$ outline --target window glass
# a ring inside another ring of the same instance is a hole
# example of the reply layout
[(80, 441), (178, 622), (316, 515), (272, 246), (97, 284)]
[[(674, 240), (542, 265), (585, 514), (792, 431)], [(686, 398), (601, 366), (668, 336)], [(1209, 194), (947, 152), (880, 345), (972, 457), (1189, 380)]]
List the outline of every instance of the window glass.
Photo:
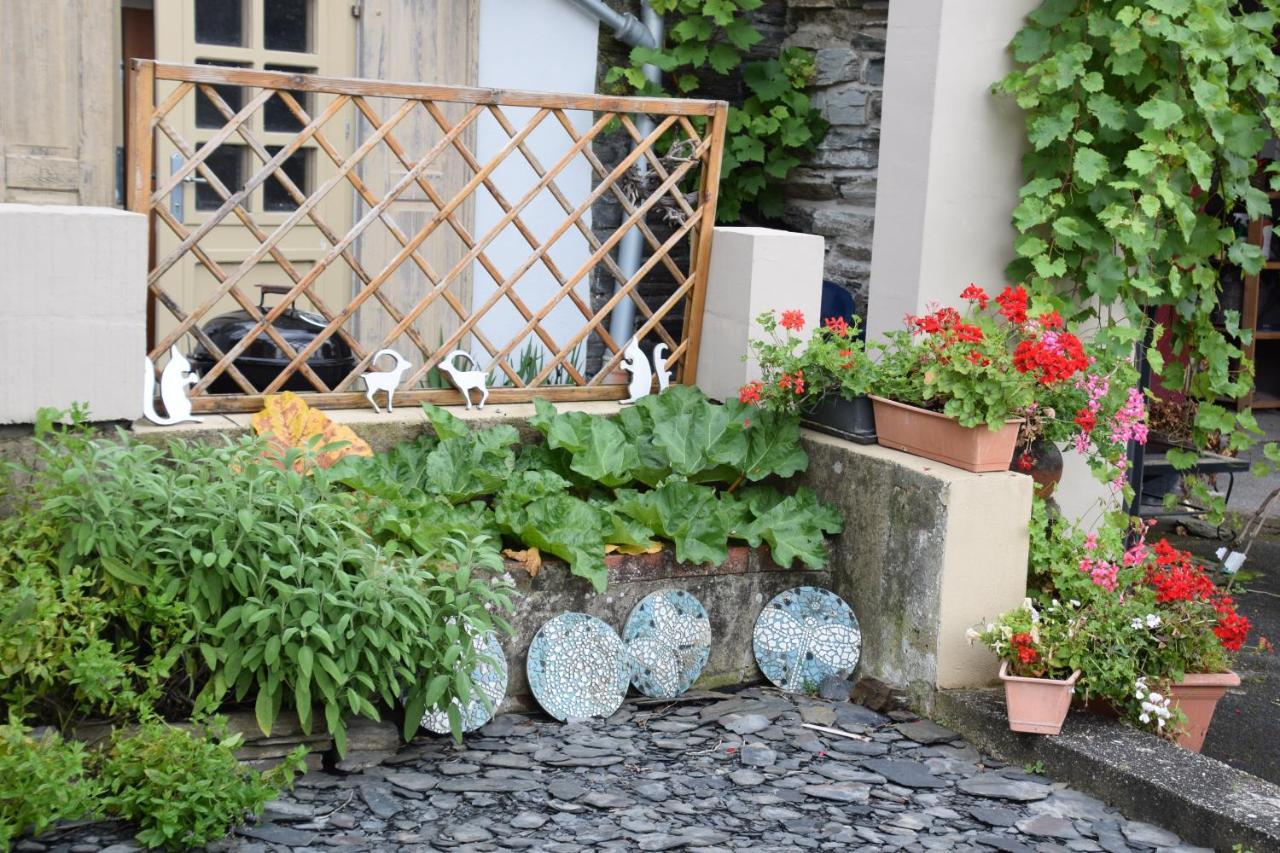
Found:
[[(222, 128), (228, 121), (203, 91), (198, 87), (196, 91), (196, 126), (204, 128)], [(238, 86), (226, 85), (214, 85), (214, 89), (232, 111), (237, 113), (244, 105), (244, 89)], [(217, 60), (197, 59), (195, 64), (229, 67), (246, 67), (241, 63), (235, 63)]]
[[(229, 192), (234, 193), (240, 189), (244, 180), (244, 156), (246, 149), (242, 146), (223, 144), (216, 149), (206, 158), (205, 163), (226, 187)], [(203, 176), (196, 169), (196, 210), (216, 210), (222, 206), (224, 200), (219, 193), (203, 180)]]
[(310, 9), (310, 0), (264, 0), (264, 46), (270, 50), (304, 52), (309, 49)]
[[(295, 210), (297, 206), (293, 198), (280, 182), (274, 176), (270, 176), (263, 184), (263, 210), (275, 212), (289, 212)], [(296, 152), (286, 159), (280, 168), (288, 176), (304, 195), (309, 194), (311, 190), (308, 179), (311, 150), (305, 149)], [(268, 146), (267, 151), (273, 157), (281, 150), (281, 146)]]
[(218, 45), (244, 45), (244, 13), (242, 0), (195, 0), (195, 41), (205, 44)]
[[(264, 129), (270, 131), (296, 132), (304, 126), (280, 97), (276, 94), (264, 104)], [(269, 63), (264, 66), (266, 70), (290, 73), (315, 73), (314, 68)], [(308, 114), (312, 114), (311, 100), (307, 93), (291, 91), (291, 95)]]

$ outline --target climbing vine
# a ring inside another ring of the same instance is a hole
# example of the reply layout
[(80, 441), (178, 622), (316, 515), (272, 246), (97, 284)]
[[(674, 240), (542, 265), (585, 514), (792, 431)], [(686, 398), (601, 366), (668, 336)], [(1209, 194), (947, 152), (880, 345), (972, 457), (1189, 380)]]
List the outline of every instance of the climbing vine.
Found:
[[(1147, 336), (1181, 358), (1165, 360), (1158, 345), (1145, 350), (1158, 380), (1197, 401), (1193, 432), (1198, 448), (1220, 436), (1227, 447), (1248, 447), (1257, 428), (1250, 411), (1233, 412), (1217, 401), (1242, 396), (1252, 383), (1252, 366), (1243, 359), (1239, 312), (1217, 314), (1220, 266), (1231, 264), (1256, 274), (1265, 259), (1232, 225), (1234, 215), (1271, 216), (1267, 189), (1280, 189), (1277, 165), (1260, 166), (1263, 143), (1280, 128), (1280, 58), (1275, 53), (1280, 0), (1044, 0), (1010, 45), (1017, 67), (993, 88), (1013, 98), (1024, 113), (1029, 149), (1022, 160), (1026, 180), (1013, 214), (1016, 256), (1008, 274), (1042, 294), (1052, 294), (1081, 319), (1093, 315), (1103, 321), (1099, 338), (1117, 353), (1130, 351)], [(1194, 463), (1194, 454), (1181, 454), (1173, 461), (1185, 468)], [(1280, 452), (1268, 447), (1267, 458), (1280, 463)]]
[[(784, 48), (776, 58), (743, 63), (745, 55), (763, 36), (744, 14), (759, 8), (764, 0), (652, 0), (653, 9), (666, 17), (666, 43), (661, 49), (634, 47), (629, 54), (629, 65), (610, 68), (604, 82), (641, 94), (655, 96), (692, 96), (708, 90), (722, 91), (728, 78), (740, 78), (746, 93), (741, 101), (730, 104), (717, 215), (724, 222), (738, 221), (747, 208), (773, 219), (782, 214), (782, 184), (789, 172), (812, 154), (828, 127), (804, 89), (814, 76), (814, 58), (807, 50)], [(662, 83), (647, 81), (641, 69), (649, 63), (663, 71)]]

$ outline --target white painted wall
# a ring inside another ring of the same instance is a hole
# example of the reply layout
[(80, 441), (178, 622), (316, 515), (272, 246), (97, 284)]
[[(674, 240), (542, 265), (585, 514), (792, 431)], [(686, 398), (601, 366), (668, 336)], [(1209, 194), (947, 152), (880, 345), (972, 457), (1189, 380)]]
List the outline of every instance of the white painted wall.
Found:
[(0, 314), (0, 423), (33, 423), (38, 407), (66, 408), (73, 402), (88, 403), (93, 420), (132, 420), (141, 413), (144, 375), (147, 229), (145, 216), (110, 208), (58, 205), (0, 204), (0, 294), (5, 302)]
[(871, 279), (869, 293), (868, 332), (872, 337), (900, 327), (904, 313), (919, 313), (931, 300), (953, 305), (966, 285), (973, 281), (995, 292), (1003, 286), (1005, 265), (1012, 259), (1013, 229), (1009, 219), (1021, 185), (1022, 115), (1010, 101), (990, 95), (990, 86), (1012, 68), (1007, 45), (1040, 0), (915, 0), (890, 5)]
[[(599, 21), (564, 0), (484, 0), (480, 2), (478, 84), (487, 87), (574, 93), (595, 92)], [(544, 169), (550, 169), (574, 144), (554, 116), (548, 116), (528, 139), (528, 145)], [(506, 225), (485, 253), (502, 275), (510, 276), (534, 251), (513, 225)], [(541, 243), (569, 216), (545, 188), (523, 210), (519, 217)], [(516, 151), (494, 173), (494, 181), (510, 205), (517, 204), (540, 179)], [(561, 287), (541, 261), (522, 276), (515, 288), (531, 312), (537, 312)], [(591, 254), (588, 243), (576, 227), (571, 227), (547, 253), (567, 280)], [(574, 207), (586, 199), (592, 188), (592, 166), (579, 154), (554, 180)], [(509, 299), (501, 299), (479, 325), (495, 343), (507, 340), (526, 323)], [(558, 345), (564, 345), (586, 320), (567, 298), (541, 323)], [(490, 114), (478, 120), (477, 159), (487, 163), (510, 139)], [(485, 235), (503, 218), (503, 211), (483, 187), (476, 191), (476, 235)], [(474, 305), (482, 305), (499, 284), (477, 263), (474, 267)], [(532, 109), (507, 107), (503, 111), (517, 130), (536, 112)], [(571, 122), (581, 134), (594, 122), (590, 113), (570, 113)], [(589, 303), (588, 275), (574, 289)], [(515, 365), (523, 343), (512, 352), (511, 361)], [(476, 346), (476, 357), (488, 354)], [(532, 332), (525, 340), (537, 342)], [(579, 364), (586, 360), (583, 346)]]

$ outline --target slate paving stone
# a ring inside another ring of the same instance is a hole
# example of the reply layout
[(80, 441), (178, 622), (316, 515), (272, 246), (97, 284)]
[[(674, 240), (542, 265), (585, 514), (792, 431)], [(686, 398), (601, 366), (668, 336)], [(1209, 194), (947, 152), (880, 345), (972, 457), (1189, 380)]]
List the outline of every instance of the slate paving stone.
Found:
[(920, 744), (927, 745), (947, 742), (958, 739), (959, 735), (953, 731), (928, 720), (918, 720), (913, 722), (897, 724), (894, 728), (908, 739)]
[[(983, 756), (950, 730), (903, 712), (886, 716), (847, 701), (785, 696), (770, 688), (753, 688), (734, 695), (720, 693), (676, 704), (629, 702), (611, 719), (560, 724), (542, 716), (500, 715), (456, 748), (448, 737), (420, 736), (381, 766), (346, 774), (311, 773), (267, 809), (263, 820), (208, 848), (211, 853), (357, 853), (388, 850), (453, 853), (672, 850), (724, 853), (875, 849), (881, 851), (1068, 851), (1072, 853), (1192, 853), (1174, 834), (1128, 819), (1099, 800)], [(28, 853), (134, 852), (131, 830), (123, 824), (101, 823), (62, 831), (56, 838), (16, 841)], [(853, 739), (802, 728), (802, 722), (842, 729), (867, 739)]]
[(910, 760), (892, 759), (872, 759), (862, 762), (863, 767), (886, 778), (889, 782), (911, 788), (949, 788), (949, 782), (936, 776), (922, 763)]

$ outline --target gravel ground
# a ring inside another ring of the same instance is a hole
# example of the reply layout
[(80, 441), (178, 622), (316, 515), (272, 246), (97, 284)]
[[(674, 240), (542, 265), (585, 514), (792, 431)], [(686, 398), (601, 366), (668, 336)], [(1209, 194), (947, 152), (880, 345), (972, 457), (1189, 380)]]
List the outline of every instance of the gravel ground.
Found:
[[(952, 731), (898, 710), (886, 716), (848, 702), (789, 696), (767, 688), (750, 688), (730, 697), (720, 693), (668, 704), (629, 702), (610, 719), (561, 724), (540, 715), (502, 715), (456, 748), (448, 738), (420, 737), (378, 766), (348, 775), (314, 772), (302, 778), (294, 791), (271, 805), (263, 819), (212, 849), (236, 851), (398, 850), (663, 851), (803, 851), (815, 850), (1192, 851), (1164, 829), (1127, 819), (1098, 800), (1046, 778), (983, 756)], [(17, 850), (126, 853), (132, 849), (127, 826), (97, 824), (22, 843)], [(853, 736), (832, 735), (804, 724), (839, 729)]]

